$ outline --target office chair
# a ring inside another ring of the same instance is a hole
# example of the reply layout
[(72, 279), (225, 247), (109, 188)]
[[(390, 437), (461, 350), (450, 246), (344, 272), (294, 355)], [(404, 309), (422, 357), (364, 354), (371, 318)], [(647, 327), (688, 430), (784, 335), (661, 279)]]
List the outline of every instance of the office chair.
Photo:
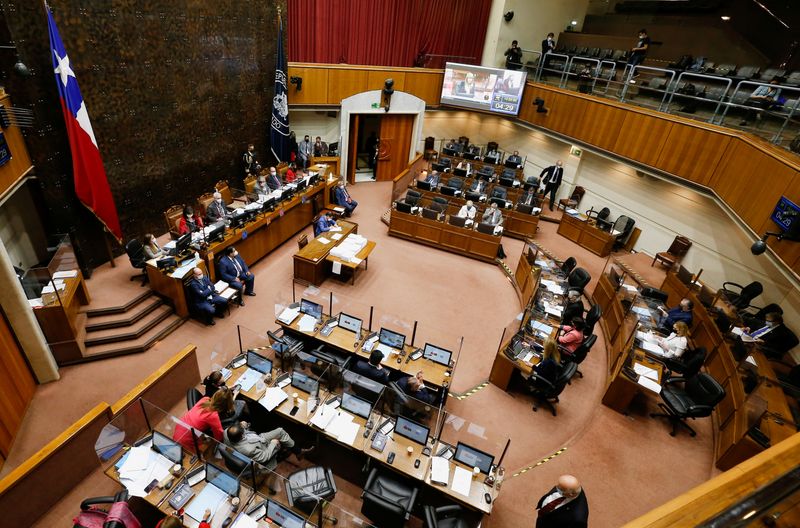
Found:
[[(231, 447), (220, 443), (217, 447), (217, 451), (222, 459), (227, 469), (231, 471), (234, 475), (239, 475), (240, 481), (252, 483), (254, 466), (250, 458), (240, 453)], [(274, 491), (272, 484), (272, 472), (262, 471), (256, 470), (256, 481), (257, 485), (261, 485), (266, 479), (270, 490)]]
[[(731, 304), (738, 310), (742, 310), (748, 307), (753, 299), (758, 296), (763, 292), (763, 286), (759, 281), (754, 281), (744, 287), (736, 283), (730, 282), (723, 282), (722, 292)], [(739, 291), (730, 290), (729, 286), (737, 287)]]
[(572, 192), (568, 198), (563, 198), (558, 201), (557, 208), (566, 210), (568, 208), (576, 209), (579, 205), (585, 193), (585, 188), (581, 186), (575, 186)]
[(602, 315), (602, 309), (599, 304), (595, 304), (586, 312), (585, 321), (584, 336), (588, 337), (593, 334), (593, 330), (596, 324), (599, 320)]
[(512, 181), (516, 179), (516, 170), (512, 168), (506, 168), (502, 171), (501, 178), (508, 179), (512, 180)]
[[(317, 507), (322, 513), (325, 502), (331, 502), (335, 497), (337, 490), (333, 474), (330, 468), (325, 468), (318, 466), (314, 466), (296, 471), (288, 476), (284, 483), (289, 506), (309, 514), (313, 513)], [(335, 517), (323, 515), (323, 519), (335, 525), (339, 522)]]
[(644, 298), (657, 301), (661, 303), (666, 303), (668, 299), (668, 293), (662, 290), (656, 288), (650, 287), (646, 287), (641, 289), (641, 294)]
[(691, 378), (698, 374), (704, 364), (707, 354), (705, 347), (697, 347), (699, 348), (686, 350), (680, 357), (674, 358), (662, 358), (662, 362), (669, 371), (671, 378), (671, 373), (675, 372), (679, 374), (684, 378)]
[(382, 528), (402, 528), (409, 519), (415, 504), (419, 489), (400, 479), (393, 473), (381, 473), (379, 469), (376, 467), (371, 470), (361, 495), (362, 501), (361, 513)]
[(421, 198), (421, 193), (412, 189), (408, 189), (405, 197), (404, 202), (412, 206), (416, 206)]
[(582, 292), (585, 287), (591, 280), (591, 275), (584, 268), (577, 267), (568, 275), (567, 280), (569, 287), (579, 290)]
[(615, 250), (622, 248), (627, 242), (633, 230), (636, 221), (627, 216), (623, 215), (618, 217), (614, 223), (612, 230), (614, 232), (618, 232), (613, 248)]
[(503, 200), (507, 200), (507, 188), (502, 186), (496, 185), (492, 190), (490, 198), (499, 198)]
[(200, 391), (193, 387), (187, 390), (186, 396), (186, 400), (187, 410), (189, 410), (193, 408), (203, 396), (203, 395)]
[(591, 219), (594, 219), (596, 223), (598, 228), (607, 231), (611, 229), (612, 223), (608, 219), (610, 212), (609, 207), (604, 207), (598, 213), (592, 208), (586, 212), (586, 216)]
[(127, 490), (122, 490), (115, 495), (89, 498), (82, 501), (80, 505), (80, 511), (74, 520), (73, 528), (102, 526), (104, 528), (141, 528), (143, 525), (128, 504), (129, 495)]
[(568, 276), (576, 266), (577, 262), (575, 258), (571, 256), (566, 259), (561, 265), (561, 270), (565, 276)]
[(142, 282), (141, 287), (148, 283), (148, 276), (146, 272), (146, 258), (142, 243), (137, 239), (132, 239), (125, 245), (125, 250), (129, 258), (132, 267), (141, 270), (141, 274), (132, 276), (130, 279), (132, 281), (141, 278)]
[(664, 417), (670, 420), (672, 427), (671, 436), (676, 436), (676, 430), (679, 425), (688, 429), (692, 437), (696, 436), (696, 432), (684, 421), (688, 418), (710, 417), (714, 407), (725, 397), (725, 390), (711, 375), (702, 372), (688, 379), (680, 377), (668, 379), (663, 385), (660, 395), (663, 401), (658, 404), (665, 413), (651, 413), (650, 417)]
[(568, 361), (563, 367), (561, 372), (553, 384), (533, 372), (529, 379), (529, 388), (534, 398), (533, 411), (538, 412), (537, 400), (550, 408), (553, 416), (558, 415), (554, 403), (559, 402), (559, 396), (578, 369), (577, 364)]
[(596, 342), (597, 336), (591, 333), (579, 346), (571, 356), (567, 357), (566, 361), (576, 364), (576, 369), (575, 373), (581, 378), (583, 378), (583, 374), (579, 369), (579, 365), (585, 360), (589, 352)]
[(446, 185), (448, 187), (452, 188), (456, 190), (461, 190), (463, 187), (464, 183), (463, 179), (459, 177), (453, 176), (448, 181)]
[(681, 261), (692, 245), (692, 242), (687, 238), (681, 235), (677, 235), (668, 249), (664, 252), (658, 252), (651, 263), (651, 268), (657, 262), (665, 265), (669, 268), (671, 268), (677, 263)]
[(475, 525), (471, 521), (469, 513), (461, 506), (453, 504), (444, 506), (436, 507), (428, 505), (423, 506), (424, 520), (424, 528), (468, 528)]
[(446, 210), (446, 209), (448, 205), (448, 200), (442, 197), (438, 196), (437, 196), (432, 199), (432, 204), (438, 204), (442, 207), (442, 211)]
[(767, 313), (776, 313), (783, 316), (784, 311), (777, 303), (771, 303), (759, 309), (753, 314), (747, 313), (740, 314), (744, 326), (751, 328), (753, 330), (763, 327), (765, 324)]

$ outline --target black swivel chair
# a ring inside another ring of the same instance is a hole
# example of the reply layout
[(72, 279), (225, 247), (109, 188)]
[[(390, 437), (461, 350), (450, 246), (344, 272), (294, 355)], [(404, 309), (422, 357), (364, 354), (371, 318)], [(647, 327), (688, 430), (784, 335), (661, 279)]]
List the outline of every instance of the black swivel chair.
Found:
[(324, 517), (317, 523), (322, 526), (322, 521), (326, 520), (335, 525), (338, 521), (335, 517), (322, 515), (324, 503), (332, 501), (335, 497), (337, 490), (333, 474), (331, 469), (317, 466), (299, 470), (289, 475), (285, 482), (285, 488), (289, 506), (309, 514), (318, 509), (318, 515)]
[(559, 396), (578, 369), (577, 363), (568, 362), (563, 367), (561, 372), (554, 382), (552, 383), (533, 372), (529, 379), (529, 389), (534, 398), (533, 411), (538, 411), (537, 400), (550, 408), (553, 416), (557, 415), (555, 403), (559, 402)]
[(451, 188), (455, 189), (456, 190), (462, 190), (464, 183), (463, 179), (459, 177), (455, 176), (452, 176), (448, 181), (446, 185)]
[(203, 395), (200, 391), (193, 387), (187, 390), (186, 398), (187, 410), (193, 408), (197, 403), (203, 396)]
[(146, 259), (142, 243), (137, 239), (132, 239), (125, 245), (125, 251), (129, 258), (132, 267), (141, 270), (141, 274), (132, 276), (130, 279), (132, 281), (141, 278), (142, 282), (141, 287), (148, 283), (148, 276), (146, 272)]
[(725, 390), (713, 377), (706, 373), (702, 372), (690, 378), (670, 378), (665, 382), (660, 394), (663, 402), (658, 405), (665, 413), (651, 413), (650, 417), (664, 417), (670, 420), (672, 427), (671, 436), (675, 436), (678, 425), (688, 429), (692, 437), (696, 436), (696, 432), (684, 421), (688, 418), (710, 417), (714, 407), (725, 397)]
[(496, 185), (492, 190), (490, 198), (499, 198), (503, 200), (507, 200), (507, 188), (502, 186)]
[(420, 192), (410, 189), (406, 193), (404, 202), (412, 206), (416, 206), (421, 198), (421, 194)]
[(597, 336), (591, 333), (576, 349), (572, 356), (567, 358), (567, 361), (576, 365), (575, 375), (576, 374), (583, 379), (583, 375), (578, 366), (585, 360), (589, 352), (597, 340)]
[(561, 270), (565, 276), (568, 276), (576, 266), (577, 264), (575, 257), (568, 257), (561, 265)]
[(448, 200), (442, 197), (438, 196), (437, 196), (432, 199), (432, 205), (435, 204), (439, 204), (441, 207), (441, 211), (444, 212), (447, 208), (448, 204)]
[[(736, 283), (724, 281), (722, 291), (728, 300), (737, 310), (741, 310), (747, 308), (752, 300), (763, 292), (763, 286), (759, 281), (754, 281), (746, 286), (742, 286)], [(738, 291), (729, 289), (730, 286), (737, 288)]]
[(409, 519), (415, 504), (419, 489), (400, 479), (394, 474), (383, 473), (377, 468), (373, 468), (368, 477), (361, 496), (362, 501), (361, 513), (381, 528), (402, 528)]
[[(227, 468), (235, 475), (240, 475), (240, 479), (244, 482), (248, 482), (252, 483), (253, 479), (252, 474), (254, 467), (250, 458), (240, 453), (231, 447), (224, 445), (218, 445), (217, 451), (223, 460)], [(256, 475), (256, 484), (259, 485), (269, 478), (273, 473), (259, 470)], [(273, 490), (271, 482), (268, 482), (268, 487)]]
[(593, 333), (594, 328), (596, 324), (599, 320), (602, 315), (602, 309), (599, 304), (594, 304), (586, 313), (585, 319), (584, 336), (587, 337)]
[(595, 220), (598, 227), (599, 228), (606, 231), (609, 231), (613, 224), (613, 223), (608, 220), (610, 213), (610, 209), (604, 206), (599, 212), (592, 209), (586, 211), (586, 216)]
[(670, 372), (675, 372), (686, 378), (691, 378), (698, 374), (704, 363), (707, 355), (706, 349), (702, 346), (692, 350), (686, 350), (680, 357), (674, 358), (663, 358), (663, 363)]
[(591, 280), (591, 275), (583, 268), (577, 267), (568, 275), (567, 280), (569, 287), (579, 290), (582, 292), (585, 287)]
[(467, 519), (470, 517), (464, 508), (458, 505), (450, 505), (438, 507), (423, 505), (424, 521), (424, 528), (469, 528), (475, 525)]

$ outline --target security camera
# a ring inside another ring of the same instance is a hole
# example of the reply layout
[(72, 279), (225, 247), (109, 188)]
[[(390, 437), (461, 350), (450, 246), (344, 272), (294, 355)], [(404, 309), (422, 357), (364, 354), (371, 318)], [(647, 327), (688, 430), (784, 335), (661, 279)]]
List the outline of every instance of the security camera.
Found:
[(750, 250), (753, 255), (760, 255), (766, 252), (767, 246), (765, 240), (761, 239), (752, 244)]

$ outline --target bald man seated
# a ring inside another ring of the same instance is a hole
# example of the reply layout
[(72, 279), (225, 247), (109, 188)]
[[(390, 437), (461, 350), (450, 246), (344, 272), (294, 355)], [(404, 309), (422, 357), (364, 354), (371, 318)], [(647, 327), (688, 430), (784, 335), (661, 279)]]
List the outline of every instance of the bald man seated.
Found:
[(208, 206), (206, 212), (206, 221), (210, 224), (223, 220), (228, 216), (227, 206), (222, 197), (221, 193), (215, 192), (213, 195), (213, 201)]
[(559, 477), (557, 485), (544, 495), (537, 504), (537, 516), (536, 528), (587, 528), (589, 511), (586, 496), (577, 478), (571, 475), (563, 475)]
[(214, 317), (224, 317), (224, 311), (227, 306), (227, 300), (216, 293), (214, 287), (209, 278), (205, 275), (201, 269), (197, 267), (193, 269), (193, 278), (188, 282), (187, 287), (189, 294), (189, 311), (201, 320), (207, 325), (215, 325)]

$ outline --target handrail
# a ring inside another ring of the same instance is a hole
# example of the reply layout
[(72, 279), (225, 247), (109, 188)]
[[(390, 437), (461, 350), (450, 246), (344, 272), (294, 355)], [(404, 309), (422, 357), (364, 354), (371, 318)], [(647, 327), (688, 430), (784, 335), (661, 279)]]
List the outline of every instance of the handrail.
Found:
[[(630, 79), (632, 80), (638, 70), (642, 70), (655, 72), (659, 72), (670, 75), (669, 81), (667, 82), (666, 86), (672, 86), (675, 76), (675, 71), (668, 69), (637, 65), (631, 70)], [(623, 76), (625, 81), (620, 96), (620, 102), (625, 102), (625, 96), (630, 85), (628, 78)], [(661, 111), (666, 98), (667, 90), (665, 90), (660, 104), (657, 110)]]
[[(595, 65), (594, 72), (596, 76), (600, 71), (600, 59), (578, 56), (571, 57), (566, 66), (565, 69), (567, 73), (565, 83), (560, 87), (566, 87), (566, 82), (572, 74), (572, 67), (576, 60), (578, 61), (591, 63)], [(578, 75), (576, 71), (575, 76)]]
[(560, 57), (565, 59), (563, 72), (562, 70), (559, 83), (559, 86), (563, 86), (566, 70), (567, 72), (567, 67), (570, 60), (570, 56), (566, 54), (562, 54), (549, 52), (541, 56), (537, 70), (536, 76), (535, 78), (536, 82), (540, 82), (541, 74), (544, 70), (558, 72), (558, 70), (553, 69), (551, 70), (544, 67), (544, 64), (548, 59)]
[[(669, 99), (664, 107), (664, 111), (668, 113), (669, 107), (684, 76), (688, 77), (709, 79), (715, 81), (726, 81), (725, 90), (718, 100), (717, 105), (710, 121), (713, 122), (713, 115), (716, 115), (732, 84), (732, 80), (728, 78), (684, 71), (679, 74), (676, 83), (672, 88)], [(685, 97), (692, 97), (704, 100), (710, 100), (710, 99), (682, 94), (681, 95)]]

